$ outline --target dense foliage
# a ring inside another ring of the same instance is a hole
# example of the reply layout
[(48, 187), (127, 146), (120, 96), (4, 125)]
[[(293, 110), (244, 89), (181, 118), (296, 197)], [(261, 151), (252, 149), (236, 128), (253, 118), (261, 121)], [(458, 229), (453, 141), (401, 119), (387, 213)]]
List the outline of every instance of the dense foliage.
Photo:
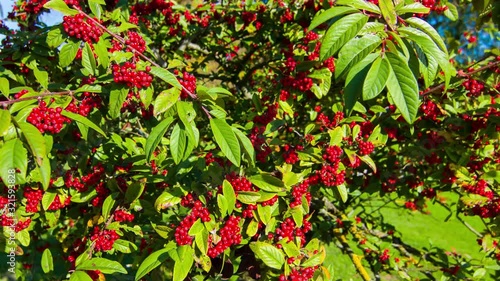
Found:
[[(0, 29), (6, 38), (2, 41), (0, 71), (0, 213), (3, 230), (0, 247), (4, 252), (0, 272), (25, 280), (338, 280), (338, 269), (326, 262), (332, 244), (348, 256), (358, 273), (355, 277), (363, 280), (395, 278), (408, 279), (499, 279), (500, 154), (499, 143), (500, 119), (500, 52), (496, 49), (471, 52), (478, 44), (473, 29), (460, 33), (468, 48), (464, 48), (456, 33), (443, 36), (427, 21), (445, 17), (460, 24), (463, 12), (475, 13), (483, 41), (497, 41), (496, 1), (460, 1), (456, 3), (429, 0), (249, 1), (227, 1), (177, 3), (163, 0), (133, 1), (20, 0), (8, 17), (19, 22), (20, 30)], [(476, 250), (481, 252), (480, 260), (439, 245), (417, 248), (406, 243), (399, 230), (384, 220), (377, 208), (389, 204), (405, 216), (428, 212), (427, 206), (440, 204), (450, 211), (447, 219), (459, 219), (477, 238)], [(64, 13), (63, 24), (46, 27), (38, 16), (51, 9)], [(476, 229), (466, 221), (471, 216), (481, 220), (484, 228)]]

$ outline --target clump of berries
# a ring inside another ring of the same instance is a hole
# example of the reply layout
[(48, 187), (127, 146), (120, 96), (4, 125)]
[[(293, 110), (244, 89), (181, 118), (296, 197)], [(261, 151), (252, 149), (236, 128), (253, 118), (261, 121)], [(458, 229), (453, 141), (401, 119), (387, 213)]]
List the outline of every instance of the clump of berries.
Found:
[[(63, 27), (65, 31), (69, 36), (77, 38), (89, 43), (98, 42), (100, 37), (104, 32), (91, 21), (86, 18), (83, 14), (78, 14), (73, 16), (63, 16)], [(96, 21), (98, 19), (93, 19)]]
[(31, 112), (27, 117), (27, 121), (32, 124), (42, 133), (48, 132), (54, 134), (59, 133), (62, 129), (65, 123), (70, 123), (71, 120), (61, 115), (62, 108), (58, 107), (54, 108), (48, 108), (45, 101), (41, 101), (38, 107), (33, 108)]
[(98, 225), (94, 227), (91, 239), (95, 244), (94, 249), (97, 252), (104, 251), (108, 251), (112, 249), (114, 244), (116, 240), (120, 238), (120, 237), (116, 232), (115, 230), (108, 230), (106, 229), (101, 231)]
[(220, 239), (218, 243), (208, 249), (207, 255), (212, 258), (214, 258), (223, 253), (225, 249), (229, 248), (230, 246), (240, 244), (242, 239), (241, 232), (241, 228), (239, 227), (240, 217), (232, 216), (225, 222), (223, 227), (220, 229), (219, 233)]
[(371, 154), (374, 150), (374, 146), (372, 142), (368, 141), (358, 140), (358, 154), (362, 156)]
[(114, 214), (114, 220), (120, 222), (132, 222), (134, 219), (135, 218), (133, 214), (130, 213), (123, 210), (116, 210)]
[(193, 75), (187, 72), (183, 72), (183, 78), (178, 80), (183, 87), (180, 97), (184, 99), (188, 97), (190, 93), (193, 94), (196, 92), (196, 77)]
[(26, 212), (31, 213), (36, 213), (39, 211), (38, 207), (43, 197), (43, 191), (40, 189), (34, 189), (30, 187), (29, 187), (24, 190), (23, 194), (26, 199), (27, 199), (26, 204)]
[(116, 64), (112, 66), (113, 74), (114, 78), (114, 82), (119, 83), (125, 84), (129, 87), (146, 88), (150, 86), (153, 79), (148, 73), (149, 68), (146, 68), (146, 71), (140, 71), (136, 70), (136, 63), (126, 62), (122, 65), (118, 65)]
[(146, 43), (142, 36), (140, 35), (136, 32), (129, 31), (128, 33), (128, 37), (125, 43), (127, 47), (127, 50), (131, 52), (137, 52), (142, 54), (146, 49)]
[(195, 223), (198, 218), (200, 218), (202, 222), (207, 222), (211, 220), (209, 210), (205, 208), (200, 200), (196, 200), (193, 204), (189, 197), (180, 202), (185, 207), (192, 208), (190, 213), (184, 218), (176, 229), (174, 234), (176, 241), (178, 245), (189, 245), (192, 243), (193, 237), (188, 234), (190, 227)]

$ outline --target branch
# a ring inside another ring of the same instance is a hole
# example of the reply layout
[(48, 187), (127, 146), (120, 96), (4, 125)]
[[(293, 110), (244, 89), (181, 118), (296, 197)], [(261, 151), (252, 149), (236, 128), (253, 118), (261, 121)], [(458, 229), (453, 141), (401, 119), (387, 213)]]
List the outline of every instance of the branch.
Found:
[[(489, 63), (488, 65), (484, 66), (472, 71), (468, 72), (461, 70), (458, 71), (458, 76), (462, 79), (466, 79), (477, 73), (491, 68), (500, 65), (500, 61), (495, 61), (497, 62)], [(445, 88), (445, 83), (442, 83), (438, 85), (423, 92), (422, 95), (425, 95), (436, 92)]]
[(38, 95), (29, 97), (14, 99), (9, 100), (5, 101), (0, 101), (0, 106), (6, 107), (17, 102), (19, 102), (29, 100), (38, 99), (49, 96), (59, 96), (68, 95), (73, 96), (73, 92), (71, 91), (51, 92), (47, 91), (42, 93), (41, 93)]

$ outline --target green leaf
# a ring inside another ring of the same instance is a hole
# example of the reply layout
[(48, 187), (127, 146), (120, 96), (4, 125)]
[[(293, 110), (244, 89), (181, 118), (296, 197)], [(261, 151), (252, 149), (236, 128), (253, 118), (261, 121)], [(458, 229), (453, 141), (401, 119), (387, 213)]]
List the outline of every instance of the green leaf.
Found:
[(409, 25), (413, 27), (418, 29), (428, 35), (439, 47), (447, 56), (448, 52), (445, 44), (442, 38), (436, 30), (427, 22), (419, 18), (415, 17), (412, 17), (405, 20)]
[(238, 129), (234, 127), (232, 127), (232, 129), (239, 141), (241, 146), (243, 147), (244, 151), (248, 158), (247, 160), (251, 163), (249, 164), (253, 166), (255, 165), (255, 159), (256, 157), (255, 150), (251, 141), (245, 134)]
[(63, 110), (60, 114), (79, 123), (86, 126), (91, 128), (102, 135), (106, 138), (107, 138), (107, 136), (103, 130), (94, 123), (85, 117), (81, 115), (77, 114), (67, 111)]
[(350, 115), (357, 101), (362, 93), (364, 81), (372, 63), (380, 54), (374, 53), (367, 56), (361, 61), (352, 67), (347, 75), (345, 83), (344, 92), (345, 108), (348, 115)]
[(153, 128), (150, 134), (147, 139), (146, 143), (145, 148), (146, 161), (149, 162), (154, 151), (167, 131), (169, 127), (173, 121), (173, 117), (170, 116), (161, 122)]
[(98, 60), (100, 65), (105, 69), (107, 69), (109, 65), (109, 57), (108, 50), (106, 46), (105, 40), (100, 40), (92, 46), (94, 46), (94, 51), (97, 55)]
[(279, 179), (271, 175), (263, 173), (253, 176), (248, 179), (251, 183), (263, 190), (271, 192), (279, 192), (284, 190), (285, 188), (284, 183)]
[(10, 89), (9, 85), (9, 81), (8, 79), (4, 77), (0, 77), (0, 91), (7, 99), (9, 96), (9, 89)]
[[(5, 134), (8, 130), (11, 124), (11, 115), (9, 111), (8, 110), (0, 109), (0, 137), (4, 136)], [(0, 81), (1, 84), (3, 82), (1, 81)]]
[(135, 182), (128, 186), (128, 187), (125, 193), (125, 202), (127, 203), (131, 203), (140, 197), (144, 191), (145, 187), (145, 183), (141, 182)]
[(285, 260), (284, 254), (279, 249), (272, 245), (267, 243), (261, 242), (251, 242), (250, 245), (251, 250), (255, 253), (257, 257), (263, 261), (267, 266), (278, 270), (282, 268), (284, 264)]
[(148, 255), (144, 260), (139, 267), (135, 276), (135, 281), (139, 280), (161, 264), (168, 259), (168, 251), (169, 251), (176, 248), (176, 246), (175, 242), (171, 241), (163, 248), (164, 249), (158, 250)]
[(223, 154), (235, 165), (239, 168), (241, 161), (241, 156), (240, 145), (233, 131), (231, 126), (228, 125), (224, 119), (219, 119), (211, 118), (210, 121), (210, 125), (216, 142), (220, 148)]
[(320, 51), (320, 57), (321, 61), (322, 61), (332, 56), (343, 46), (350, 40), (354, 38), (368, 20), (368, 17), (360, 13), (356, 13), (343, 17), (332, 25), (327, 31), (325, 35), (322, 40)]
[(239, 191), (237, 195), (237, 199), (241, 202), (245, 204), (254, 204), (258, 202), (261, 197), (261, 196), (258, 192), (246, 191)]
[(330, 146), (333, 146), (340, 145), (343, 139), (343, 132), (342, 127), (338, 126), (335, 129), (327, 131), (330, 137)]
[(223, 182), (223, 189), (222, 189), (224, 197), (226, 198), (228, 206), (228, 214), (231, 215), (234, 209), (236, 202), (236, 195), (233, 187), (229, 181), (225, 180)]
[(50, 31), (48, 32), (46, 40), (47, 45), (51, 48), (55, 48), (60, 46), (64, 41), (64, 38), (62, 34), (61, 29), (60, 27), (55, 27)]
[[(20, 184), (25, 182), (27, 166), (28, 162), (27, 155), (27, 151), (24, 147), (22, 142), (18, 138), (4, 142), (4, 143), (0, 150), (0, 159), (3, 159), (0, 162), (0, 176), (6, 186), (12, 184), (12, 180), (14, 180), (14, 184)], [(21, 172), (15, 173), (15, 169), (17, 169)], [(15, 174), (15, 179), (13, 177)]]
[(419, 94), (417, 82), (406, 62), (397, 55), (390, 53), (386, 53), (386, 58), (390, 65), (390, 73), (386, 85), (388, 91), (397, 107), (406, 121), (410, 124), (414, 122), (418, 111), (419, 101)]
[(337, 5), (345, 5), (350, 6), (356, 8), (360, 10), (365, 10), (376, 14), (380, 14), (380, 10), (378, 6), (370, 2), (363, 0), (339, 0), (334, 3)]
[(379, 0), (379, 4), (382, 15), (389, 26), (392, 30), (396, 30), (397, 16), (396, 11), (393, 3), (392, 0)]
[(93, 281), (93, 279), (84, 271), (74, 271), (71, 275), (69, 281)]
[(346, 186), (343, 184), (337, 186), (337, 191), (338, 191), (342, 201), (345, 203), (346, 202), (348, 198), (348, 194)]
[(416, 13), (421, 14), (427, 14), (430, 12), (430, 8), (429, 8), (425, 6), (422, 3), (416, 2), (408, 5), (406, 5), (396, 9), (397, 14), (399, 15), (403, 15), (408, 13), (412, 13), (412, 14)]
[(321, 13), (316, 14), (307, 30), (310, 31), (314, 29), (314, 28), (335, 17), (353, 13), (358, 12), (359, 12), (357, 9), (349, 7), (343, 7), (335, 6)]
[(89, 44), (86, 42), (84, 47), (82, 51), (82, 64), (86, 71), (92, 75), (96, 74), (95, 69), (96, 71), (96, 63), (93, 52)]
[(224, 195), (220, 194), (218, 194), (217, 197), (217, 205), (220, 212), (223, 217), (227, 215), (228, 213), (228, 204), (226, 199)]
[(186, 133), (184, 129), (177, 123), (174, 127), (170, 136), (170, 152), (175, 163), (178, 164), (181, 162), (183, 157), (186, 150), (186, 141), (187, 143)]
[(41, 260), (41, 265), (43, 272), (47, 274), (48, 273), (54, 270), (53, 259), (50, 249), (46, 248), (43, 252)]
[(181, 198), (182, 194), (175, 194), (168, 192), (164, 191), (156, 200), (154, 206), (156, 211), (160, 212), (158, 211), (165, 209), (169, 207), (177, 204), (181, 202)]
[(376, 97), (381, 93), (385, 86), (389, 75), (389, 71), (390, 67), (387, 61), (381, 58), (382, 57), (377, 57), (371, 66), (366, 76), (365, 80), (363, 84), (363, 90), (362, 92), (363, 100), (368, 100), (372, 99)]
[(173, 281), (183, 281), (187, 276), (191, 270), (191, 268), (194, 262), (194, 250), (190, 247), (192, 246), (185, 245), (177, 247), (177, 252), (179, 259), (175, 261), (173, 273)]
[(35, 77), (38, 83), (45, 89), (49, 88), (48, 87), (48, 73), (45, 71), (39, 70), (38, 67), (34, 67), (33, 69)]
[(380, 45), (382, 41), (377, 35), (368, 34), (360, 38), (353, 39), (346, 44), (342, 48), (339, 53), (336, 63), (335, 78), (337, 79), (343, 76), (353, 66), (363, 59)]
[(458, 10), (456, 6), (453, 4), (449, 2), (447, 2), (446, 5), (448, 8), (449, 9), (445, 9), (443, 14), (448, 18), (453, 21), (454, 21), (458, 20), (459, 16)]
[(59, 64), (61, 67), (65, 67), (71, 64), (74, 60), (77, 54), (79, 47), (80, 42), (77, 43), (73, 42), (68, 42), (67, 44), (63, 45), (59, 53)]
[(364, 162), (366, 164), (372, 169), (374, 173), (377, 173), (377, 170), (376, 165), (372, 158), (368, 155), (362, 155), (364, 156), (359, 156), (360, 160)]
[(43, 136), (37, 128), (33, 125), (29, 123), (20, 122), (19, 127), (23, 134), (28, 144), (38, 166), (41, 166), (44, 158), (46, 158), (47, 153), (45, 140)]
[(169, 89), (161, 92), (157, 97), (154, 102), (154, 110), (155, 114), (160, 114), (166, 111), (174, 105), (176, 104), (179, 99), (179, 97), (181, 92), (182, 91), (177, 88), (171, 88)]
[(69, 8), (66, 3), (62, 0), (51, 0), (49, 1), (43, 5), (44, 8), (49, 9), (55, 10), (60, 12), (64, 15), (71, 15), (69, 16), (77, 15), (79, 12), (77, 10)]
[(102, 215), (105, 221), (106, 220), (109, 218), (109, 217), (114, 206), (116, 202), (117, 194), (119, 193), (114, 193), (112, 194), (111, 194), (104, 200), (102, 208)]
[[(42, 206), (44, 210), (48, 210), (50, 206), (54, 201), (56, 198), (58, 194), (56, 192), (52, 191), (47, 191), (43, 194), (42, 201)], [(61, 198), (57, 199), (60, 200), (60, 199)]]
[(300, 250), (297, 246), (293, 241), (287, 241), (287, 239), (283, 239), (279, 241), (278, 244), (282, 245), (282, 248), (288, 257), (296, 257), (300, 255)]
[(307, 259), (306, 261), (301, 264), (301, 267), (313, 267), (322, 264), (324, 260), (326, 257), (326, 253), (323, 247), (317, 254), (315, 254)]
[(410, 39), (416, 43), (424, 52), (427, 58), (432, 57), (436, 60), (443, 71), (445, 76), (445, 88), (447, 88), (450, 82), (451, 76), (455, 74), (454, 69), (448, 59), (447, 55), (437, 47), (436, 43), (425, 33), (417, 29), (410, 27), (402, 27), (397, 30), (406, 36), (406, 38)]
[(127, 240), (119, 239), (117, 239), (114, 243), (112, 248), (122, 253), (133, 253), (131, 252), (137, 250), (137, 246), (133, 243)]
[[(88, 3), (88, 5), (93, 15), (99, 20), (101, 19), (102, 9), (101, 5), (99, 5), (99, 1), (93, 0), (89, 0)], [(103, 4), (105, 4), (104, 2)]]
[(160, 67), (153, 66), (151, 69), (150, 73), (158, 77), (170, 85), (178, 89), (182, 89), (181, 85), (177, 79), (172, 73), (167, 70)]
[(98, 270), (102, 272), (104, 274), (109, 274), (118, 273), (127, 274), (127, 270), (118, 262), (103, 258), (92, 258), (92, 259), (84, 261), (78, 266), (77, 265), (76, 270)]
[(114, 87), (116, 88), (111, 89), (110, 94), (109, 109), (109, 113), (110, 117), (114, 119), (119, 117), (121, 113), (121, 109), (127, 97), (129, 90), (128, 88), (118, 88)]

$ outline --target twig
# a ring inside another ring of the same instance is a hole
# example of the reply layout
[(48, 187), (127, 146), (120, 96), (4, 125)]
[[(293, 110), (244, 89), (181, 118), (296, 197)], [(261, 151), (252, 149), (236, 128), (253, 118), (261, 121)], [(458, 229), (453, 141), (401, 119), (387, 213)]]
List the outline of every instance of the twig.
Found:
[(69, 91), (53, 92), (46, 91), (46, 92), (41, 93), (38, 95), (29, 97), (14, 99), (9, 100), (5, 101), (0, 101), (0, 106), (6, 107), (17, 102), (42, 98), (48, 96), (52, 96), (73, 95), (73, 91)]

